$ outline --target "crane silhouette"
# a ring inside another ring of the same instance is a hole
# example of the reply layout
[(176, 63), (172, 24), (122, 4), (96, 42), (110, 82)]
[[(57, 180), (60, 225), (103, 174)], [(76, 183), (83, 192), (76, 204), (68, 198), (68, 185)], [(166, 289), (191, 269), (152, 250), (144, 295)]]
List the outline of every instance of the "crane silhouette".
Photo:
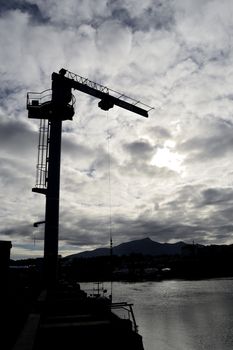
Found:
[(59, 205), (60, 183), (60, 168), (61, 148), (62, 122), (66, 120), (72, 120), (75, 113), (75, 99), (72, 93), (72, 89), (80, 91), (99, 99), (98, 106), (103, 110), (107, 111), (115, 105), (144, 117), (148, 118), (148, 112), (153, 108), (147, 105), (118, 92), (62, 68), (58, 73), (52, 73), (52, 86), (51, 90), (46, 90), (40, 93), (30, 92), (27, 93), (27, 109), (29, 118), (40, 119), (37, 171), (36, 186), (31, 190), (34, 192), (44, 194), (46, 197), (44, 242), (44, 284), (47, 289), (51, 289), (55, 288), (57, 283), (59, 227)]

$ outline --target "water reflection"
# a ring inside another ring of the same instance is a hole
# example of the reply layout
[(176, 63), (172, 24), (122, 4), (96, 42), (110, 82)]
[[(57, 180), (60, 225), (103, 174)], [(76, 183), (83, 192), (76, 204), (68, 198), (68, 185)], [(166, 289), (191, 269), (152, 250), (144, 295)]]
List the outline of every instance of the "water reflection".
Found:
[(136, 319), (139, 326), (139, 331), (143, 338), (145, 350), (233, 350), (233, 279), (219, 279), (217, 280), (193, 281), (169, 281), (137, 283), (114, 283), (113, 291), (114, 301), (124, 301), (133, 302)]

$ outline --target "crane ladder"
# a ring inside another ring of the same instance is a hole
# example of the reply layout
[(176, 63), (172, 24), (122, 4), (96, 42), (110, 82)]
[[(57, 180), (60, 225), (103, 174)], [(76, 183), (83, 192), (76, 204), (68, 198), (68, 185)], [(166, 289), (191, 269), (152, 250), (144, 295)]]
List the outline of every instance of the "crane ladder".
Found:
[(38, 152), (38, 156), (36, 170), (36, 184), (34, 190), (34, 192), (39, 192), (43, 193), (44, 190), (45, 192), (47, 188), (48, 166), (49, 154), (50, 132), (50, 127), (51, 123), (49, 120), (45, 119), (40, 119), (39, 133)]

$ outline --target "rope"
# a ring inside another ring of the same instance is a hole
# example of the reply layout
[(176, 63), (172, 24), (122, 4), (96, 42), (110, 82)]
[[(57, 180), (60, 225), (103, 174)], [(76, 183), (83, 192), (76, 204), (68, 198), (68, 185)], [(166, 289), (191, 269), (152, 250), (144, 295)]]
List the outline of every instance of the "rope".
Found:
[[(109, 202), (109, 229), (110, 249), (110, 262), (111, 278), (111, 282), (110, 280), (111, 286), (111, 301), (113, 297), (113, 290), (112, 271), (112, 250), (113, 246), (112, 235), (112, 209), (111, 182), (111, 166), (110, 147), (110, 141), (111, 137), (110, 135), (109, 128), (107, 134), (108, 134), (107, 139), (107, 144), (108, 164), (108, 182)], [(109, 125), (109, 113), (107, 110), (107, 125)]]

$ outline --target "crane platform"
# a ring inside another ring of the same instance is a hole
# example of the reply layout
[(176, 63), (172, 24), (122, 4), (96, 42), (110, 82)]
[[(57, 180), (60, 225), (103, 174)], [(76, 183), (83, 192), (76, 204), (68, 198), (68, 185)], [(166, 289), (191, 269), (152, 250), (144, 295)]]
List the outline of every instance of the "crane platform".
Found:
[(72, 94), (70, 102), (64, 103), (54, 103), (52, 96), (52, 91), (50, 88), (39, 93), (35, 92), (27, 92), (27, 102), (28, 118), (33, 119), (47, 119), (51, 120), (55, 119), (66, 120), (72, 120), (75, 113), (74, 108), (75, 102), (75, 98)]

